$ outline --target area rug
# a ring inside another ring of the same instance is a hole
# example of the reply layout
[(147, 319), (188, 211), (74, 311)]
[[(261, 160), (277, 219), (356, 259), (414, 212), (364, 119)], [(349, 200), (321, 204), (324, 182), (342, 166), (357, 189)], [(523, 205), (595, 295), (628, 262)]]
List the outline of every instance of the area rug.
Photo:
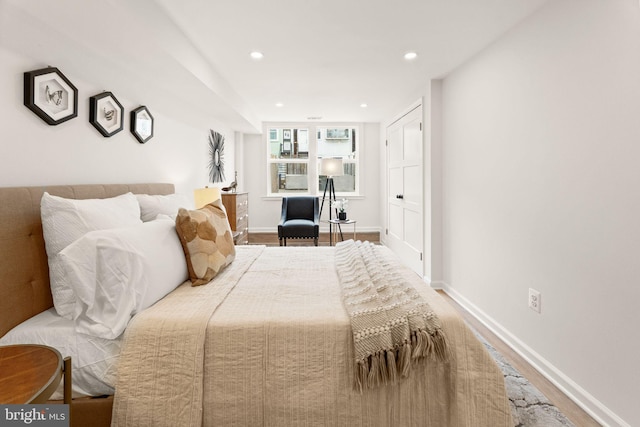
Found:
[(496, 362), (504, 375), (506, 388), (510, 403), (514, 423), (514, 427), (575, 427), (546, 397), (514, 368), (510, 365), (500, 353), (494, 348), (478, 333), (474, 331), (479, 340), (483, 343)]

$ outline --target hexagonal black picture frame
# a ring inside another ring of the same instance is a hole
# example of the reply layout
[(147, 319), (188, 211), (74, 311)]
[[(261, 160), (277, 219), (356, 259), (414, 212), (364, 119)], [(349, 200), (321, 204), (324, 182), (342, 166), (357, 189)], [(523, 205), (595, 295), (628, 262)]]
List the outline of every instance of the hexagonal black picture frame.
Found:
[(102, 93), (89, 98), (90, 106), (89, 122), (105, 137), (109, 137), (123, 130), (124, 118), (124, 108), (110, 91)]
[(141, 106), (131, 111), (131, 127), (130, 129), (132, 133), (140, 143), (144, 144), (153, 137), (154, 129), (154, 119), (146, 106)]
[(77, 117), (78, 105), (78, 90), (56, 67), (48, 67), (41, 69), (35, 70), (24, 73), (24, 105), (45, 121), (48, 125), (57, 125), (73, 118)]

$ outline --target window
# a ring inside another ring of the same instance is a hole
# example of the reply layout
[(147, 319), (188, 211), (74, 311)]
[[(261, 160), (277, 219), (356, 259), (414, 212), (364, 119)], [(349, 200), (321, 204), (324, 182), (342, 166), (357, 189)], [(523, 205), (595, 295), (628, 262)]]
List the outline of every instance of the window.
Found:
[(304, 128), (288, 128), (270, 128), (268, 132), (269, 138), (268, 160), (269, 164), (269, 194), (282, 193), (309, 193), (308, 172), (309, 148), (309, 130)]
[(267, 127), (268, 160), (268, 195), (289, 194), (316, 194), (324, 192), (326, 185), (327, 177), (320, 174), (320, 163), (323, 158), (342, 158), (344, 175), (333, 177), (336, 194), (347, 195), (357, 195), (359, 190), (358, 140), (359, 126), (319, 126), (312, 129), (306, 127), (286, 126), (273, 126)]
[[(334, 128), (324, 127), (317, 130), (318, 163), (317, 170), (320, 171), (320, 163), (323, 158), (341, 158), (343, 163), (343, 175), (333, 176), (335, 193), (356, 193), (356, 156), (357, 152), (356, 147), (356, 133), (355, 129), (345, 128)], [(327, 180), (326, 175), (320, 175), (318, 187), (320, 192), (324, 192)]]

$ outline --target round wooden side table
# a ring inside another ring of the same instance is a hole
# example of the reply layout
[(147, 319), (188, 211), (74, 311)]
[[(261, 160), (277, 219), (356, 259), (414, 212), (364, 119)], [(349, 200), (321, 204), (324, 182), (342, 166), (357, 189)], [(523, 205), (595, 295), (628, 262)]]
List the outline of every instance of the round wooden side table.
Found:
[(34, 404), (45, 403), (55, 391), (64, 375), (65, 380), (64, 391), (64, 404), (71, 404), (71, 363), (70, 358), (65, 358), (63, 363), (62, 356), (56, 349), (42, 345), (21, 344), (17, 345), (0, 346), (0, 404)]

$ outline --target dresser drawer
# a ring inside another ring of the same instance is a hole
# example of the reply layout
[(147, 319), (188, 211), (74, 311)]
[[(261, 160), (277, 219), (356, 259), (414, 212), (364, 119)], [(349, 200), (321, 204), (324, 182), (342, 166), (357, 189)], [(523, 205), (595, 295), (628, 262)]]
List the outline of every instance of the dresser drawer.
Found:
[(236, 230), (238, 231), (242, 231), (246, 229), (248, 229), (248, 215), (245, 215), (245, 216), (237, 218), (236, 221)]
[(234, 240), (235, 244), (248, 244), (248, 221), (249, 217), (248, 200), (248, 193), (222, 193), (222, 201), (226, 209), (229, 223), (231, 228), (234, 233)]
[(248, 205), (242, 205), (244, 206), (239, 206), (236, 208), (236, 212), (235, 217), (236, 217), (236, 221), (238, 221), (243, 217), (248, 217)]
[(248, 193), (236, 193), (235, 199), (236, 201), (236, 205), (238, 206), (242, 206), (240, 205), (246, 206), (248, 203)]
[(237, 245), (244, 245), (248, 244), (248, 229), (244, 229), (243, 231), (237, 232), (237, 233), (234, 237), (234, 244)]

